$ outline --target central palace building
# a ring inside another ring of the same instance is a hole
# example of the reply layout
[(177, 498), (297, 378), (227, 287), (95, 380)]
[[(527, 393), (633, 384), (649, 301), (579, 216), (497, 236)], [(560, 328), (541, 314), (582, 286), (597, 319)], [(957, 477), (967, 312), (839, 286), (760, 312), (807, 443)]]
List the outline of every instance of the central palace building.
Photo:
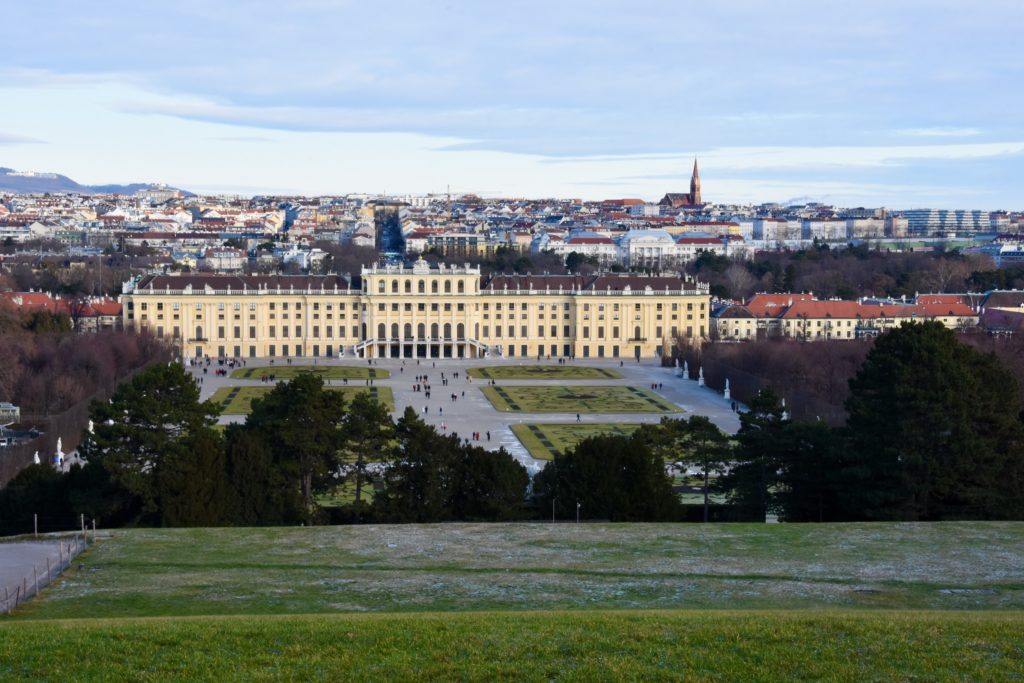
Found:
[(206, 274), (150, 275), (124, 286), (123, 309), (125, 328), (146, 328), (158, 337), (173, 340), (183, 357), (249, 357), (465, 358), (470, 357), (653, 358), (681, 339), (697, 345), (709, 335), (710, 298), (707, 285), (688, 277), (623, 274), (577, 275), (498, 275), (482, 279), (479, 268), (442, 266), (433, 268), (421, 259), (411, 266), (364, 266), (360, 277), (267, 275), (231, 276)]

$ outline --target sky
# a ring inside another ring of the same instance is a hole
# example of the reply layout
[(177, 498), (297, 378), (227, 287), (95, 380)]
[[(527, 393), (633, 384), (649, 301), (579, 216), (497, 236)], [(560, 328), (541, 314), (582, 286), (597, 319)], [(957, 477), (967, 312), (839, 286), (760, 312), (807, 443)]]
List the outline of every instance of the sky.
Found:
[(842, 205), (1024, 210), (1024, 52), (1016, 45), (1024, 24), (1024, 3), (1019, 0), (788, 0), (781, 2), (746, 0), (427, 2), (420, 0), (176, 0), (170, 3), (48, 0), (5, 5), (3, 58), (0, 62), (0, 166), (65, 174), (82, 183), (161, 182), (198, 192), (306, 194), (472, 192), (486, 196), (657, 199), (667, 191), (687, 191), (694, 157), (699, 159), (705, 200), (720, 203), (819, 201)]

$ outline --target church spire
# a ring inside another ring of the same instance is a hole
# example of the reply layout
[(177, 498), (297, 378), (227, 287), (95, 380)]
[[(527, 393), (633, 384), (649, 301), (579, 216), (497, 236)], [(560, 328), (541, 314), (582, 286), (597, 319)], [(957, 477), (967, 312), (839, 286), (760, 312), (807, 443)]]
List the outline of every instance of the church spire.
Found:
[(697, 160), (695, 157), (694, 162), (690, 186), (690, 205), (700, 205), (703, 203), (701, 197), (701, 185)]

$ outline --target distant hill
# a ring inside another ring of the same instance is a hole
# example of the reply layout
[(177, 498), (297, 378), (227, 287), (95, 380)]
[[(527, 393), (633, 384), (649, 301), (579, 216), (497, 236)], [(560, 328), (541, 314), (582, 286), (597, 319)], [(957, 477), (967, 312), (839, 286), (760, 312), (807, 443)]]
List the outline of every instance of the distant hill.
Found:
[[(33, 193), (72, 193), (95, 194), (121, 194), (130, 195), (140, 190), (167, 189), (174, 190), (178, 189), (151, 183), (112, 184), (102, 185), (83, 185), (64, 175), (53, 173), (19, 172), (9, 168), (0, 167), (0, 193), (28, 194)], [(182, 190), (187, 196), (192, 193)]]

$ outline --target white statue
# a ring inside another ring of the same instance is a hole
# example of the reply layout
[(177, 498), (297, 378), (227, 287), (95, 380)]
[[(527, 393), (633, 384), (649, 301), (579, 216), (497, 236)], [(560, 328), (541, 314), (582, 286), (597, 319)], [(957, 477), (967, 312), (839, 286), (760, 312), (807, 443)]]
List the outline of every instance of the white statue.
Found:
[(682, 373), (683, 374), (678, 357), (675, 361), (675, 376), (678, 377), (682, 377)]
[(88, 426), (87, 428), (89, 433), (92, 434), (94, 433), (94, 422), (90, 419), (88, 422)]
[(724, 394), (724, 398), (729, 401), (731, 397), (730, 387), (728, 377), (725, 381)]
[(689, 379), (690, 379), (688, 367), (688, 362), (684, 361), (683, 364), (683, 378), (688, 380)]
[(705, 386), (705, 380), (704, 378), (702, 366), (700, 366), (699, 369), (698, 382), (698, 386), (702, 386), (701, 387)]
[(33, 463), (37, 465), (40, 464), (39, 452), (37, 449), (34, 454)]

